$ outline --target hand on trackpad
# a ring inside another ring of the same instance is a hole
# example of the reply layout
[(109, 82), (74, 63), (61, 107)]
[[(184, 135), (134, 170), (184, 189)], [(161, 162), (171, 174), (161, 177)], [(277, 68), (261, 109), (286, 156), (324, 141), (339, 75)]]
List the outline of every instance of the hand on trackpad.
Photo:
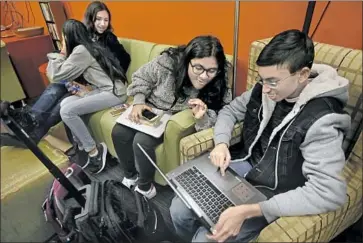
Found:
[(235, 185), (239, 183), (239, 182), (235, 177), (233, 174), (226, 170), (224, 176), (222, 176), (220, 170), (218, 169), (214, 174), (214, 181), (222, 190), (226, 190), (227, 191), (234, 187)]

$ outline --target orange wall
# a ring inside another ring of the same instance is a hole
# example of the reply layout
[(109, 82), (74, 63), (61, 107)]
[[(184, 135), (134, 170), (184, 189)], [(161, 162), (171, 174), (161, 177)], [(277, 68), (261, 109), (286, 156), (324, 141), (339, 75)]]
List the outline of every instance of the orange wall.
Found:
[[(234, 3), (226, 1), (216, 2), (138, 2), (123, 2), (105, 1), (112, 13), (112, 21), (116, 36), (138, 39), (160, 43), (173, 44), (181, 44), (187, 42), (196, 35), (205, 34), (214, 34), (222, 41), (226, 53), (233, 54)], [(258, 39), (270, 37), (288, 28), (302, 28), (308, 2), (299, 1), (287, 2), (250, 2), (240, 1), (239, 39), (238, 43), (237, 94), (241, 93), (245, 88), (245, 83), (248, 60), (248, 53), (251, 42)], [(332, 1), (314, 37), (315, 41), (324, 42), (358, 49), (362, 49), (362, 2), (342, 2)], [(65, 6), (69, 17), (81, 20), (86, 7), (90, 1), (80, 2), (66, 1)], [(310, 30), (311, 35), (327, 2), (318, 1), (315, 10)], [(37, 2), (30, 2), (33, 7), (33, 11), (36, 16), (36, 25), (45, 25)], [(24, 2), (15, 2), (19, 7), (18, 11), (23, 13), (26, 18), (26, 11)]]
[[(327, 43), (335, 45), (343, 46), (356, 49), (362, 49), (362, 12), (363, 2), (341, 2), (331, 1), (330, 5), (327, 10), (313, 38), (315, 41)], [(311, 35), (328, 1), (319, 1), (316, 5), (309, 34)]]
[[(112, 24), (117, 35), (125, 37), (160, 43), (173, 44), (184, 44), (197, 35), (206, 34), (212, 34), (218, 37), (223, 42), (226, 52), (232, 54), (233, 50), (234, 2), (137, 2), (119, 2), (105, 1), (112, 14)], [(69, 2), (72, 17), (82, 19), (86, 7), (89, 2)]]
[(286, 29), (301, 29), (302, 27), (305, 16), (305, 11), (307, 4), (306, 2), (240, 2), (239, 40), (238, 43), (238, 56), (236, 86), (237, 94), (238, 94), (245, 90), (247, 73), (248, 59), (250, 45), (253, 41), (270, 37)]

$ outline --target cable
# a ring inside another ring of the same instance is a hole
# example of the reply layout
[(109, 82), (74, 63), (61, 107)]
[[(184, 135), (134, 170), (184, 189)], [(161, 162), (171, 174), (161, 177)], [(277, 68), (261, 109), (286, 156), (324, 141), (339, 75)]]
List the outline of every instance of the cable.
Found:
[(2, 2), (1, 1), (1, 5), (4, 5), (2, 7), (4, 10), (4, 14), (5, 12), (4, 17), (4, 22), (5, 20), (4, 25), (6, 25), (6, 21), (7, 13), (8, 13), (7, 9), (8, 5), (6, 0), (4, 3)]
[[(14, 23), (13, 16), (13, 12), (18, 15), (20, 16), (21, 22), (21, 27), (23, 27), (24, 23), (23, 17), (22, 14), (21, 14), (17, 11), (15, 7), (14, 2), (11, 2), (10, 5), (14, 10), (15, 11), (9, 11), (11, 12), (12, 20)], [(17, 17), (18, 19), (19, 21), (19, 17)], [(17, 24), (19, 24), (18, 22)], [(19, 27), (18, 25), (17, 27)]]
[(329, 6), (331, 2), (332, 1), (328, 1), (328, 2), (325, 7), (323, 11), (321, 16), (320, 17), (318, 22), (311, 36), (311, 39), (313, 39), (313, 37), (317, 30), (322, 20), (324, 15), (325, 15), (326, 11)]
[(28, 23), (30, 23), (29, 12), (30, 11), (32, 15), (33, 25), (35, 25), (35, 17), (33, 12), (32, 7), (29, 1), (25, 1), (26, 9), (27, 9)]
[(33, 25), (35, 25), (35, 17), (34, 13), (32, 9), (32, 7), (29, 1), (26, 2), (30, 5), (29, 6), (33, 19)]
[(27, 13), (27, 21), (29, 24), (29, 11), (27, 1), (25, 1), (25, 5)]

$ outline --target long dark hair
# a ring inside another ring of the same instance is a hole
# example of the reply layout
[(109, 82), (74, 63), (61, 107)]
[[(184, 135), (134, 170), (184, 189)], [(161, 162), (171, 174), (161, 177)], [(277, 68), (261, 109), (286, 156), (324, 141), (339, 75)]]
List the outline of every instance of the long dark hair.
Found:
[(98, 43), (92, 41), (87, 30), (85, 26), (82, 22), (72, 19), (68, 19), (63, 25), (63, 29), (62, 29), (65, 40), (67, 51), (67, 58), (71, 54), (74, 48), (79, 45), (83, 45), (97, 61), (105, 73), (109, 76), (113, 83), (113, 92), (116, 96), (115, 80), (120, 80), (125, 84), (127, 83), (127, 79), (122, 68), (117, 60), (112, 53)]
[(178, 98), (186, 99), (187, 95), (185, 93), (184, 87), (191, 87), (192, 85), (188, 75), (188, 68), (191, 59), (196, 58), (215, 57), (218, 64), (218, 73), (208, 84), (199, 91), (198, 98), (202, 100), (209, 108), (218, 111), (224, 106), (223, 98), (227, 91), (227, 74), (230, 64), (226, 59), (223, 48), (218, 38), (211, 36), (197, 36), (186, 45), (179, 46), (174, 48), (174, 47), (169, 48), (160, 54), (166, 53), (174, 60), (173, 65), (174, 74), (176, 78), (175, 93), (175, 100), (174, 105)]
[(105, 11), (108, 13), (109, 17), (109, 23), (108, 27), (102, 35), (106, 35), (109, 33), (107, 32), (112, 32), (113, 30), (111, 23), (111, 14), (108, 8), (105, 3), (98, 1), (94, 1), (88, 5), (84, 15), (84, 24), (86, 25), (88, 32), (94, 34), (99, 35), (99, 33), (95, 30), (94, 23), (96, 19), (97, 15), (97, 13), (101, 11)]

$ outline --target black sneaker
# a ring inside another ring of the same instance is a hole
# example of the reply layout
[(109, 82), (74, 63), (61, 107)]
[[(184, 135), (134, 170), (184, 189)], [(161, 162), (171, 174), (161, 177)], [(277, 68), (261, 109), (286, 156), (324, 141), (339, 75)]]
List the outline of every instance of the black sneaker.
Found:
[(9, 111), (11, 115), (18, 124), (28, 133), (29, 133), (39, 126), (39, 123), (35, 116), (31, 111), (31, 110), (30, 106), (26, 106), (13, 110), (11, 110)]
[(70, 160), (83, 168), (81, 169), (85, 169), (89, 164), (90, 160), (88, 154), (85, 150), (79, 150), (77, 145), (75, 151), (75, 155), (71, 156), (68, 157), (72, 159)]
[(107, 147), (105, 143), (100, 143), (97, 147), (98, 151), (98, 155), (93, 157), (89, 156), (89, 163), (88, 167), (90, 172), (96, 174), (100, 173), (105, 167), (106, 163)]
[(79, 151), (77, 144), (75, 147), (74, 145), (63, 153), (65, 153), (65, 155), (66, 155), (70, 158), (76, 156)]

